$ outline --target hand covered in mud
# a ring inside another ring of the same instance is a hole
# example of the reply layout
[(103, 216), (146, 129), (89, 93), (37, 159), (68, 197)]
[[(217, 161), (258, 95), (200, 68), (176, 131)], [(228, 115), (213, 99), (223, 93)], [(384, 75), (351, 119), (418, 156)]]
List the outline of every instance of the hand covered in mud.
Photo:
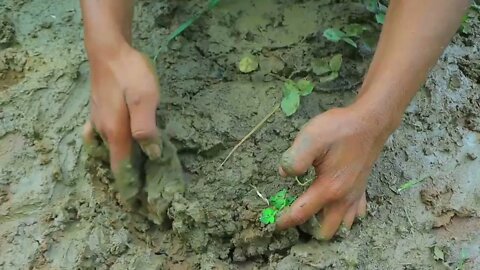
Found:
[(366, 197), (365, 192), (368, 175), (384, 144), (390, 133), (379, 124), (352, 107), (337, 109), (332, 109), (310, 120), (297, 136), (292, 146), (284, 153), (279, 171), (282, 176), (298, 176), (304, 174), (312, 165), (315, 169), (316, 178), (306, 192), (297, 199), (293, 205), (282, 214), (277, 223), (278, 229), (284, 229), (305, 223), (312, 217), (316, 217), (320, 225), (312, 235), (322, 239), (330, 239), (337, 231), (341, 224), (350, 229), (356, 217), (362, 217), (366, 215)]
[(110, 154), (110, 164), (115, 175), (123, 164), (129, 164), (133, 141), (137, 141), (145, 153), (151, 158), (157, 158), (160, 154), (160, 144), (158, 140), (156, 124), (156, 108), (159, 101), (159, 89), (157, 77), (148, 59), (130, 46), (122, 46), (118, 51), (109, 55), (109, 57), (90, 59), (91, 73), (91, 118), (85, 126), (84, 137), (86, 144), (92, 143), (94, 136), (94, 130), (98, 132), (108, 147)]

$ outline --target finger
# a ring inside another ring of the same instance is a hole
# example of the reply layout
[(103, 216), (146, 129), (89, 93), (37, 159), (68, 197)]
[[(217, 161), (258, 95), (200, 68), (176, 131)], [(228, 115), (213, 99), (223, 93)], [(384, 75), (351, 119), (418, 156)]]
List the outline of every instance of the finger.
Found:
[(312, 184), (305, 193), (304, 193), (294, 202), (292, 206), (283, 213), (279, 218), (277, 222), (277, 228), (281, 230), (296, 226), (305, 223), (308, 219), (321, 210), (329, 198), (326, 194), (327, 191), (325, 183), (320, 179), (316, 179)]
[(279, 172), (283, 176), (298, 176), (304, 174), (312, 165), (315, 160), (322, 157), (326, 152), (327, 148), (326, 141), (319, 134), (316, 125), (311, 123), (305, 127), (297, 136), (292, 145), (282, 156)]
[(128, 118), (127, 111), (117, 114), (118, 119), (114, 119), (110, 122), (102, 126), (100, 132), (103, 136), (107, 143), (110, 154), (110, 162), (112, 171), (116, 174), (118, 173), (121, 164), (125, 164), (126, 161), (129, 161), (132, 147), (132, 140)]
[(358, 204), (356, 212), (357, 217), (362, 218), (364, 218), (365, 217), (367, 212), (367, 208), (366, 193), (364, 193), (361, 198)]
[(93, 145), (95, 142), (95, 135), (94, 131), (93, 126), (90, 120), (87, 120), (83, 127), (82, 136), (84, 143), (88, 146)]
[(147, 83), (143, 86), (152, 90), (138, 91), (143, 94), (136, 93), (131, 97), (127, 97), (127, 104), (130, 115), (130, 119), (131, 133), (134, 139), (138, 141), (144, 152), (152, 159), (158, 158), (160, 155), (160, 143), (159, 136), (156, 124), (156, 110), (158, 102), (158, 96), (157, 86), (153, 83)]
[(329, 240), (334, 236), (343, 220), (348, 209), (348, 206), (345, 204), (337, 204), (325, 209), (322, 222), (320, 226), (320, 233), (321, 237), (325, 240)]
[(349, 207), (343, 219), (343, 225), (349, 230), (350, 230), (352, 226), (356, 216), (357, 212), (357, 207), (358, 209), (357, 203), (356, 203)]

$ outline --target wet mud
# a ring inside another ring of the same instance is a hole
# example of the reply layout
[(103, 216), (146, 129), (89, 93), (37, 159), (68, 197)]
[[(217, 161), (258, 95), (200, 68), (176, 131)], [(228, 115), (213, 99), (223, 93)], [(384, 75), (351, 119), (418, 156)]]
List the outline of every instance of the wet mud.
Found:
[[(222, 1), (218, 7), (205, 14), (170, 45), (168, 51), (160, 54), (155, 64), (160, 78), (162, 97), (157, 113), (157, 124), (162, 129), (163, 155), (158, 161), (143, 160), (144, 180), (131, 190), (114, 181), (104, 156), (89, 154), (80, 137), (82, 126), (89, 114), (89, 68), (83, 46), (81, 16), (78, 1), (51, 2), (38, 0), (26, 1), (5, 0), (0, 3), (0, 233), (0, 269), (478, 269), (480, 265), (480, 107), (480, 24), (477, 17), (472, 20), (472, 33), (456, 35), (406, 112), (401, 127), (391, 135), (368, 181), (368, 215), (348, 232), (343, 232), (330, 242), (317, 241), (313, 228), (293, 229), (281, 232), (259, 222), (260, 212), (267, 206), (254, 189), (269, 197), (285, 187), (295, 195), (306, 189), (291, 178), (281, 179), (276, 171), (279, 161), (301, 127), (312, 117), (331, 108), (349, 104), (354, 97), (373, 53), (368, 44), (360, 41), (358, 50), (346, 44), (328, 42), (321, 36), (325, 28), (359, 22), (370, 26), (371, 38), (378, 36), (379, 27), (362, 4), (339, 1)], [(203, 6), (203, 1), (144, 1), (137, 2), (134, 23), (134, 46), (153, 58), (169, 33)], [(283, 83), (280, 77), (297, 79), (307, 77), (316, 83), (314, 92), (302, 101), (299, 111), (291, 117), (276, 113), (219, 168), (227, 153), (281, 101)], [(322, 84), (310, 68), (312, 60), (342, 52), (344, 60), (339, 79)], [(254, 55), (260, 67), (247, 75), (238, 71), (238, 62), (246, 55)], [(139, 202), (136, 208), (126, 206), (121, 199), (121, 190)], [(422, 180), (418, 185), (398, 193), (398, 187), (410, 180)]]

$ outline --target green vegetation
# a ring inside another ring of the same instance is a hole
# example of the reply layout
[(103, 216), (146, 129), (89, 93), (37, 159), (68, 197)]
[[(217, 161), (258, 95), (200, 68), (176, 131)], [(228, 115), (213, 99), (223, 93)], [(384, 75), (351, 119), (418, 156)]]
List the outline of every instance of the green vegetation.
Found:
[(376, 22), (383, 25), (385, 20), (386, 10), (387, 12), (387, 6), (384, 5), (377, 0), (367, 0), (365, 4), (366, 4), (366, 6), (367, 10), (375, 14), (375, 16)]
[(398, 194), (399, 193), (403, 191), (414, 187), (421, 183), (427, 179), (427, 177), (425, 177), (419, 180), (411, 180), (401, 185), (401, 186), (396, 190)]
[(356, 48), (358, 47), (357, 42), (353, 39), (359, 39), (361, 34), (368, 29), (366, 26), (360, 24), (354, 23), (356, 24), (349, 24), (344, 26), (340, 28), (327, 28), (323, 33), (323, 35), (327, 40), (338, 43), (336, 42), (342, 41)]
[(256, 58), (252, 55), (247, 55), (241, 59), (238, 66), (240, 71), (243, 73), (249, 73), (254, 71), (258, 69), (259, 65), (259, 64)]
[(209, 0), (207, 6), (199, 12), (195, 13), (192, 17), (183, 23), (174, 31), (168, 36), (164, 43), (158, 50), (155, 55), (154, 60), (155, 61), (160, 53), (163, 52), (167, 51), (167, 50), (169, 43), (177, 37), (190, 26), (206, 12), (214, 8), (219, 4), (220, 0)]
[(467, 35), (472, 33), (472, 22), (474, 19), (479, 17), (480, 13), (480, 5), (473, 3), (470, 7), (466, 14), (463, 16), (461, 25), (460, 30), (462, 33)]
[(281, 108), (283, 112), (284, 112), (286, 116), (290, 116), (294, 114), (298, 109), (300, 105), (300, 96), (307, 96), (312, 93), (314, 87), (313, 83), (305, 79), (301, 79), (295, 82), (289, 79), (284, 82), (283, 91), (283, 98), (281, 102)]
[(311, 63), (311, 68), (313, 73), (319, 76), (323, 76), (319, 79), (321, 83), (328, 82), (334, 80), (339, 77), (339, 72), (341, 68), (343, 60), (342, 54), (336, 54), (331, 57), (318, 59), (314, 59)]
[(276, 221), (278, 213), (286, 207), (291, 206), (297, 197), (288, 195), (287, 190), (283, 189), (271, 197), (270, 197), (269, 201), (270, 207), (263, 209), (262, 214), (260, 218), (260, 222), (264, 224), (272, 224)]

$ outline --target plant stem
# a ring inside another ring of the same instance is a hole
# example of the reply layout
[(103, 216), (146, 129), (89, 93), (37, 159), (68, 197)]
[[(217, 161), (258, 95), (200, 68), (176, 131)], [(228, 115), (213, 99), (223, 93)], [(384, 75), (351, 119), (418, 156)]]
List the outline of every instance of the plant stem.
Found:
[(299, 177), (295, 177), (296, 182), (301, 186), (304, 186), (308, 184), (314, 180), (312, 179), (308, 180), (304, 182), (302, 182), (297, 178)]
[(245, 141), (249, 138), (272, 116), (279, 110), (280, 106), (279, 104), (275, 106), (273, 110), (258, 123), (248, 134), (244, 136), (238, 144), (234, 146), (234, 147), (229, 153), (227, 156), (219, 166), (218, 169), (220, 169), (232, 155)]

